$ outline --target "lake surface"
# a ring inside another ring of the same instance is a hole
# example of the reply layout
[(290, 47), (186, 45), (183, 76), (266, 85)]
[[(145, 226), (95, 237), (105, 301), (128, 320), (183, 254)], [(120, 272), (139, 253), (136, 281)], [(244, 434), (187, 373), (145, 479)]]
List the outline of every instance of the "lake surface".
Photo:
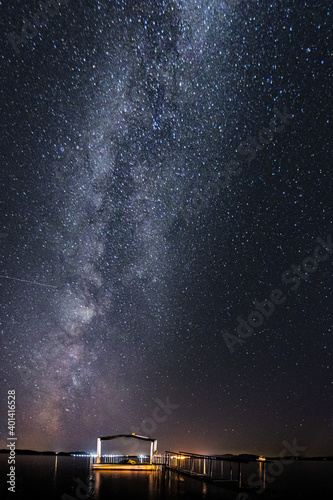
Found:
[[(24, 456), (20, 455), (16, 456), (16, 493), (9, 492), (6, 475), (10, 472), (7, 462), (7, 455), (0, 455), (0, 500), (25, 499), (30, 497), (36, 500), (120, 500), (155, 500), (159, 499), (172, 500), (220, 499), (229, 500), (263, 499), (267, 498), (277, 500), (304, 500), (310, 498), (317, 499), (333, 498), (333, 462), (296, 462), (286, 465), (275, 477), (266, 472), (266, 491), (260, 495), (251, 492), (248, 496), (244, 493), (240, 496), (235, 492), (169, 471), (104, 471), (90, 471), (90, 459), (78, 457)], [(247, 471), (244, 467), (243, 482), (246, 483), (249, 474), (255, 472), (254, 465)]]

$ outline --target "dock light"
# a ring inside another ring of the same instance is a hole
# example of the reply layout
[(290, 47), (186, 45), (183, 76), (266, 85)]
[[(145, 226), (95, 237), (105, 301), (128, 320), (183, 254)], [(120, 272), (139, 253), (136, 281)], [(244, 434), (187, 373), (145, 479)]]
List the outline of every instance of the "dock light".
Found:
[(262, 456), (259, 456), (257, 460), (258, 461), (266, 461), (266, 458)]

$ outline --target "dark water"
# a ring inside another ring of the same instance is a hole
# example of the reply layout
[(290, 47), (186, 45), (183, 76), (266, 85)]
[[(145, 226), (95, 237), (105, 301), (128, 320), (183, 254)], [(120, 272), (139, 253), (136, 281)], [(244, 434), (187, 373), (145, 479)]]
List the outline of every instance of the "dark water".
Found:
[[(37, 456), (16, 456), (16, 493), (9, 492), (6, 482), (9, 469), (6, 456), (1, 455), (0, 460), (0, 496), (1, 500), (33, 498), (35, 500), (114, 500), (123, 499), (147, 500), (168, 499), (172, 500), (203, 499), (244, 500), (257, 498), (259, 500), (267, 498), (277, 500), (287, 499), (299, 500), (311, 498), (315, 500), (333, 498), (333, 462), (296, 462), (292, 464), (285, 465), (282, 471), (275, 477), (267, 473), (266, 477), (267, 483), (266, 491), (260, 495), (253, 493), (247, 497), (244, 493), (240, 496), (235, 492), (191, 478), (184, 477), (173, 472), (149, 471), (90, 471), (89, 460), (85, 458)], [(245, 483), (249, 474), (256, 469), (244, 471), (243, 479)]]

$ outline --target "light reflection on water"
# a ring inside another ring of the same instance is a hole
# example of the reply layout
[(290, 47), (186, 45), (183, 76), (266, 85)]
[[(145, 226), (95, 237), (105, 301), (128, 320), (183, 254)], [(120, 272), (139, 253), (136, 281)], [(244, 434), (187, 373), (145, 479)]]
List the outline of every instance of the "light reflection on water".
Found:
[(217, 499), (234, 500), (237, 495), (233, 492), (222, 490), (221, 488), (177, 474), (167, 470), (155, 471), (111, 471), (94, 470), (95, 484), (95, 500), (134, 498), (135, 500), (182, 499)]
[[(168, 471), (90, 471), (90, 459), (84, 458), (45, 456), (16, 456), (16, 485), (17, 491), (15, 496), (8, 491), (7, 479), (6, 475), (9, 472), (6, 455), (0, 455), (0, 500), (25, 500), (30, 496), (37, 500), (116, 500), (120, 499), (151, 500), (186, 500), (205, 499), (236, 500), (238, 493)], [(274, 500), (285, 500), (290, 499), (307, 500), (311, 494), (313, 498), (333, 498), (333, 462), (296, 462), (285, 467), (281, 475), (273, 478), (266, 473), (267, 493), (274, 493)], [(248, 498), (265, 499), (266, 495), (251, 494)], [(263, 466), (260, 469), (256, 468), (258, 480), (263, 473)], [(242, 479), (244, 485), (249, 474), (245, 473)]]

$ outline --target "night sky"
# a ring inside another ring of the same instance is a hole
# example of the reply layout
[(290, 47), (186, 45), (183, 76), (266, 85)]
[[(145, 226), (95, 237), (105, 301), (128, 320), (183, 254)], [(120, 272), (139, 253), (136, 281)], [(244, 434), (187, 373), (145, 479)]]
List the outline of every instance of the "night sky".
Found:
[(158, 438), (158, 450), (180, 450), (201, 453), (237, 453), (278, 454), (284, 447), (283, 440), (305, 447), (304, 455), (333, 454), (332, 285), (333, 259), (331, 133), (330, 127), (332, 27), (330, 1), (279, 0), (155, 0), (135, 1), (45, 0), (40, 8), (37, 1), (0, 1), (2, 41), (0, 53), (1, 139), (0, 230), (0, 334), (1, 420), (0, 448), (7, 445), (7, 390), (16, 389), (16, 431), (18, 448), (61, 451), (80, 450), (96, 452), (96, 437), (131, 432)]

